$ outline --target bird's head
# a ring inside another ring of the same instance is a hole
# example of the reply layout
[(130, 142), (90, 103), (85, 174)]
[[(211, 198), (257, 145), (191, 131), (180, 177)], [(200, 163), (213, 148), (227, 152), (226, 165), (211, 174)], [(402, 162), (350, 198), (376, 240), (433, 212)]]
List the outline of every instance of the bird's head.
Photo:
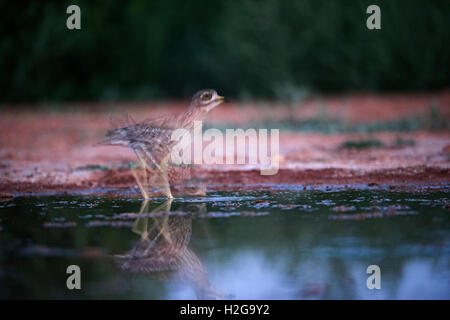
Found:
[(191, 107), (200, 108), (204, 110), (209, 111), (214, 108), (220, 104), (224, 101), (224, 97), (218, 95), (216, 91), (212, 89), (205, 89), (198, 92), (193, 96), (191, 104)]

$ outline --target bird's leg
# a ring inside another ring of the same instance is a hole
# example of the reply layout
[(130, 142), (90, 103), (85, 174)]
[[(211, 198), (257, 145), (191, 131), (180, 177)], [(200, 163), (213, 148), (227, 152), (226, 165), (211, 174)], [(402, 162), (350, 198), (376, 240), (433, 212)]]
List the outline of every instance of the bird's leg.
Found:
[[(173, 199), (168, 199), (150, 212), (155, 213), (162, 211), (166, 212), (170, 212), (171, 208), (171, 205), (173, 201)], [(155, 227), (161, 229), (162, 227), (161, 225), (155, 217), (154, 223)], [(166, 217), (167, 217), (167, 215), (163, 216)]]
[(165, 190), (164, 192), (166, 196), (170, 199), (173, 199), (173, 196), (171, 192), (170, 185), (168, 177), (168, 156), (166, 156), (161, 162), (160, 167), (163, 168), (162, 172), (161, 172), (163, 180), (163, 186)]
[[(147, 193), (143, 185), (142, 184), (140, 179), (136, 171), (136, 169), (134, 166), (130, 166), (131, 171), (136, 181), (141, 192), (144, 197), (145, 200), (148, 200), (149, 198)], [(145, 173), (146, 169), (145, 166), (143, 169)], [(138, 166), (142, 166), (142, 164)]]
[(149, 186), (148, 182), (147, 171), (148, 166), (147, 162), (142, 159), (140, 159), (142, 165), (143, 171), (144, 180), (146, 185), (144, 187), (147, 191), (149, 190)]
[[(171, 242), (170, 232), (168, 223), (169, 219), (169, 215), (164, 215), (163, 220), (161, 225), (157, 220), (155, 220), (155, 224), (157, 224), (160, 230), (160, 233), (162, 233), (165, 239), (169, 242)], [(173, 198), (170, 198), (167, 200), (155, 209), (154, 212), (161, 211), (163, 211), (169, 213), (171, 208), (171, 205), (173, 201)]]
[(148, 209), (149, 202), (148, 199), (144, 199), (141, 205), (141, 207), (139, 213), (139, 214), (146, 213)]
[[(146, 183), (145, 187), (148, 193), (152, 192), (151, 187), (153, 187), (154, 182), (153, 181), (154, 174), (152, 174), (148, 161), (147, 162), (144, 158), (140, 158), (140, 160), (144, 169), (144, 179)], [(147, 176), (150, 175), (150, 178)], [(148, 171), (148, 175), (147, 173)]]
[[(158, 189), (157, 180), (159, 176), (162, 176), (164, 187), (166, 190), (168, 186), (167, 171), (167, 167), (166, 165), (168, 157), (167, 155), (159, 164), (150, 152), (144, 148), (142, 148), (135, 151), (142, 164), (145, 169), (145, 178), (148, 183), (148, 185)], [(170, 191), (170, 186), (169, 191), (163, 193), (169, 198), (173, 198)], [(147, 178), (147, 170), (151, 171), (150, 174), (150, 179)]]
[[(152, 186), (159, 188), (155, 184), (157, 178), (160, 177), (162, 178), (162, 188), (164, 189), (163, 193), (170, 199), (173, 199), (173, 196), (171, 192), (168, 177), (168, 162), (169, 154), (165, 157), (158, 163), (149, 151), (145, 149), (140, 149), (135, 151), (142, 164), (145, 170), (152, 168), (151, 177), (147, 183)], [(147, 175), (145, 175), (145, 176), (147, 180)], [(153, 171), (153, 166), (155, 168)]]
[[(144, 253), (145, 254), (150, 250), (153, 245), (153, 243), (161, 236), (159, 235), (163, 235), (164, 239), (170, 243), (172, 242), (170, 234), (170, 231), (168, 223), (169, 215), (167, 214), (165, 215), (164, 215), (162, 223), (158, 222), (158, 218), (154, 218), (154, 222), (152, 228), (148, 233), (150, 233), (153, 228), (157, 228), (159, 231), (156, 235), (152, 240), (151, 245), (148, 246)], [(169, 213), (171, 209), (172, 199), (168, 199), (160, 205), (154, 209), (153, 208), (152, 212), (156, 212), (163, 211)]]
[[(155, 241), (162, 235), (167, 241), (171, 242), (170, 231), (168, 225), (168, 215), (164, 215), (162, 223), (159, 222), (157, 218), (153, 218), (154, 222), (150, 229), (148, 224), (149, 220), (149, 216), (144, 218), (140, 217), (137, 218), (132, 229), (132, 231), (140, 235), (142, 240), (146, 239), (156, 227), (159, 231), (153, 238), (152, 236), (151, 242), (144, 252), (144, 255), (151, 249)], [(173, 199), (169, 199), (151, 211), (152, 212), (160, 212), (158, 211), (170, 212), (171, 206)], [(144, 200), (141, 205), (141, 208), (138, 215), (149, 212), (148, 211), (149, 200)]]
[(154, 164), (157, 169), (158, 169), (160, 174), (161, 174), (163, 181), (164, 194), (170, 199), (174, 199), (170, 189), (170, 186), (168, 178), (168, 163), (169, 155), (167, 155), (162, 159), (160, 163), (157, 163), (153, 157), (152, 157), (151, 153), (146, 151), (146, 154)]
[(150, 188), (151, 184), (148, 177), (147, 172), (147, 171), (151, 171), (152, 165), (154, 161), (154, 159), (148, 157), (152, 155), (145, 150), (146, 149), (138, 148), (140, 149), (135, 149), (135, 152), (139, 160), (140, 160), (141, 166), (143, 169), (143, 175), (145, 183), (145, 185), (141, 184), (142, 188), (147, 191), (144, 193), (147, 194), (150, 192)]
[(169, 199), (173, 199), (173, 197), (171, 193), (168, 177), (167, 157), (166, 156), (159, 164), (155, 164), (155, 168), (153, 168), (149, 182), (153, 187), (157, 189)]
[(148, 150), (143, 149), (144, 154), (147, 159), (148, 160), (159, 170), (161, 171), (161, 167), (160, 166), (152, 155)]
[(171, 208), (171, 205), (173, 201), (173, 199), (168, 199), (165, 201), (159, 206), (153, 210), (151, 211), (153, 212), (162, 211), (166, 212), (170, 212)]
[[(156, 239), (162, 234), (164, 237), (168, 242), (172, 242), (170, 235), (169, 222), (169, 215), (164, 215), (162, 218), (162, 222), (159, 222), (158, 218), (155, 217), (154, 222), (153, 220), (153, 225), (150, 231), (148, 231), (148, 234), (155, 228), (159, 230), (158, 234), (153, 238)], [(170, 210), (172, 206), (173, 198), (169, 198), (157, 207), (151, 211), (154, 212), (159, 212), (161, 211), (166, 212), (170, 212)]]
[[(141, 235), (141, 239), (144, 239), (148, 237), (148, 218), (146, 218), (138, 217), (135, 222), (134, 227), (133, 225), (132, 231), (140, 235)], [(139, 215), (141, 215), (145, 212), (146, 213), (148, 209), (148, 205), (149, 203), (148, 199), (144, 199), (141, 205), (140, 212), (139, 210)]]

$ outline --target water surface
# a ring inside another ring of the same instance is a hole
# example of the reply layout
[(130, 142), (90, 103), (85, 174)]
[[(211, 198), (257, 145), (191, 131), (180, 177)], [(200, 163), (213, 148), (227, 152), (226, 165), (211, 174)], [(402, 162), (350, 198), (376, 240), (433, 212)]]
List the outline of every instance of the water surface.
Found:
[[(305, 190), (291, 186), (275, 188), (271, 191), (233, 192), (211, 192), (205, 197), (177, 198), (170, 202), (155, 198), (147, 203), (137, 198), (76, 195), (29, 197), (24, 196), (0, 203), (0, 298), (63, 298), (188, 299), (213, 299), (218, 298), (249, 299), (385, 299), (450, 298), (450, 227), (448, 191), (404, 192), (377, 190), (331, 191)], [(366, 285), (368, 265), (378, 265), (381, 269), (381, 290), (369, 290)], [(68, 265), (78, 265), (81, 270), (81, 290), (67, 290)]]

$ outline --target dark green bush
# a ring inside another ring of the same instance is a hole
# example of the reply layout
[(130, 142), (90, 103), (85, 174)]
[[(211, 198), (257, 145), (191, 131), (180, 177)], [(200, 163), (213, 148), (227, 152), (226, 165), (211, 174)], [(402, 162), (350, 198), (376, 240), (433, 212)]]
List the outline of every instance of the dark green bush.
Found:
[[(356, 90), (391, 91), (411, 91), (436, 89), (448, 86), (450, 77), (450, 1), (422, 1), (315, 0), (209, 1), (158, 1), (140, 0), (118, 1), (16, 1), (0, 2), (1, 17), (0, 22), (0, 69), (3, 75), (0, 79), (1, 102), (14, 102), (135, 99), (188, 96), (201, 87), (214, 87), (227, 96), (296, 99), (309, 90), (328, 92)], [(70, 32), (66, 27), (66, 6), (78, 3), (82, 12), (82, 30)], [(366, 27), (366, 7), (371, 4), (378, 4), (382, 11), (382, 30), (369, 31)]]

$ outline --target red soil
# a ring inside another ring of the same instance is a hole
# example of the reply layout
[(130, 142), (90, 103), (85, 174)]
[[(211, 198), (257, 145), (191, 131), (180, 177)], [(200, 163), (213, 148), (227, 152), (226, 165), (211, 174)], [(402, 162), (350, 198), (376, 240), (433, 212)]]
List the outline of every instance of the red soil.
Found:
[[(35, 111), (33, 106), (7, 106), (0, 114), (0, 197), (30, 192), (79, 190), (93, 188), (129, 188), (135, 185), (134, 178), (124, 164), (136, 160), (132, 151), (119, 147), (93, 147), (110, 126), (109, 115), (117, 116), (122, 111), (128, 111), (138, 120), (159, 115), (180, 112), (186, 107), (184, 102), (167, 103), (104, 105), (96, 104), (70, 105), (65, 112)], [(396, 186), (448, 185), (450, 181), (450, 131), (420, 131), (405, 133), (378, 132), (368, 137), (385, 143), (383, 147), (352, 150), (339, 147), (346, 141), (364, 139), (369, 136), (356, 134), (331, 134), (288, 132), (280, 131), (280, 171), (274, 176), (260, 176), (258, 168), (246, 166), (204, 166), (194, 169), (192, 175), (203, 178), (206, 185), (214, 185), (214, 189), (248, 189), (248, 184), (271, 183), (289, 183), (306, 185), (385, 184)], [(304, 120), (316, 116), (325, 109), (328, 117), (343, 120), (351, 123), (388, 121), (428, 113), (431, 102), (438, 107), (440, 116), (448, 121), (450, 117), (450, 90), (435, 94), (374, 96), (370, 94), (310, 99), (298, 105), (280, 105), (275, 108), (270, 103), (248, 104), (225, 104), (212, 111), (208, 121), (211, 125), (224, 123), (236, 128), (270, 119), (274, 123), (287, 119)], [(410, 145), (399, 146), (395, 142), (399, 138), (415, 143)]]

